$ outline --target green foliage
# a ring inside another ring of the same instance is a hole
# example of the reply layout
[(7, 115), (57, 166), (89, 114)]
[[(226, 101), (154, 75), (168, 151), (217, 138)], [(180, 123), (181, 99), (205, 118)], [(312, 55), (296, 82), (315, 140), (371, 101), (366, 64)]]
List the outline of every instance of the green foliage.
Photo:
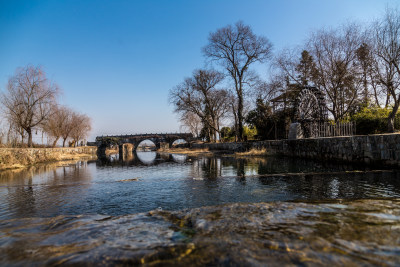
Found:
[(308, 85), (310, 81), (312, 81), (314, 77), (318, 71), (316, 67), (315, 63), (313, 60), (313, 58), (307, 50), (303, 50), (301, 54), (300, 62), (299, 63), (296, 67), (297, 76), (298, 82), (302, 85)]
[(248, 116), (246, 117), (246, 121), (251, 127), (255, 127), (257, 130), (257, 139), (268, 140), (285, 138), (286, 132), (286, 127), (290, 119), (291, 109), (284, 111), (277, 111), (273, 113), (272, 109), (268, 103), (264, 103), (264, 101), (259, 98), (256, 102), (256, 108), (248, 113)]
[(249, 126), (244, 126), (243, 130), (243, 134), (245, 137), (245, 139), (250, 140), (254, 140), (257, 135), (257, 131), (256, 127), (252, 126), (248, 127)]
[(233, 134), (234, 136), (234, 131), (231, 131), (233, 130), (229, 127), (223, 127), (223, 129), (222, 127), (220, 131), (221, 135), (221, 139), (226, 139), (232, 137)]
[(270, 130), (271, 128), (271, 119), (272, 111), (271, 107), (260, 98), (259, 97), (256, 101), (256, 108), (248, 113), (247, 118), (246, 116), (246, 121), (252, 128), (256, 128), (260, 136), (266, 136)]
[(223, 127), (220, 132), (221, 134), (221, 141), (226, 142), (231, 142), (235, 141), (235, 129), (230, 127)]
[[(371, 134), (376, 134), (383, 133), (387, 132), (388, 124), (388, 117), (391, 110), (387, 108), (373, 107), (364, 107), (358, 112), (353, 115), (350, 119), (356, 122), (356, 134), (362, 135)], [(395, 120), (395, 128), (398, 129), (400, 128), (400, 115), (396, 113)]]

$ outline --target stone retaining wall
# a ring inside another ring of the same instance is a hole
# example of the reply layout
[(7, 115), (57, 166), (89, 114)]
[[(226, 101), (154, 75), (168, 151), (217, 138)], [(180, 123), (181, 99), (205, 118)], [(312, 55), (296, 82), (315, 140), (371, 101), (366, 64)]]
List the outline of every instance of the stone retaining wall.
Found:
[(292, 140), (259, 141), (255, 142), (231, 143), (203, 144), (192, 144), (192, 148), (207, 148), (211, 150), (224, 150), (237, 152), (242, 151), (246, 151), (253, 148), (259, 149), (263, 148), (267, 149), (268, 153), (272, 154), (329, 160), (338, 160), (350, 162), (378, 164), (385, 165), (393, 165), (400, 166), (400, 134), (384, 134), (382, 135), (352, 136), (344, 137), (315, 138)]

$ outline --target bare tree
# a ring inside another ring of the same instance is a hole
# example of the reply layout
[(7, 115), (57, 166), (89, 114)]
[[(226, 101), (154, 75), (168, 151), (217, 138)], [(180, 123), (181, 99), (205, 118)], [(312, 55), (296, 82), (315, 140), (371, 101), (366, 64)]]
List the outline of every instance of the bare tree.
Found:
[(195, 114), (189, 111), (187, 112), (182, 113), (180, 121), (181, 121), (182, 125), (184, 128), (188, 128), (189, 130), (193, 135), (193, 136), (198, 137), (200, 136), (200, 134), (202, 126), (202, 122), (200, 118)]
[[(61, 106), (55, 105), (53, 105), (52, 108), (51, 116), (46, 120), (43, 122), (42, 127), (43, 131), (47, 133), (46, 134), (54, 139), (52, 145), (54, 147), (55, 147), (58, 141), (63, 135), (66, 131), (68, 134), (70, 129), (66, 130), (68, 127), (71, 128), (70, 121), (70, 119), (72, 112), (69, 108)], [(65, 139), (63, 143), (65, 144)]]
[(38, 126), (47, 118), (51, 115), (51, 106), (55, 102), (59, 87), (47, 79), (45, 73), (41, 68), (28, 65), (27, 67), (17, 69), (15, 74), (9, 79), (6, 93), (1, 94), (1, 101), (5, 109), (6, 116), (10, 123), (25, 130), (28, 136), (28, 146), (32, 148), (32, 136), (33, 128)]
[(68, 108), (67, 107), (65, 111), (66, 113), (64, 118), (64, 122), (61, 127), (61, 136), (63, 140), (62, 144), (64, 148), (65, 147), (66, 141), (71, 135), (71, 132), (74, 126), (74, 124), (73, 120), (75, 112), (72, 110)]
[(345, 118), (352, 110), (359, 97), (362, 86), (357, 68), (355, 63), (357, 58), (356, 52), (363, 42), (363, 38), (360, 34), (359, 26), (352, 24), (348, 24), (336, 30), (321, 30), (313, 33), (307, 44), (311, 55), (315, 61), (315, 66), (316, 70), (313, 79), (315, 85), (326, 94), (327, 98), (328, 109), (333, 116), (335, 121)]
[(376, 62), (376, 66), (375, 68), (378, 81), (383, 85), (392, 99), (393, 108), (388, 117), (388, 132), (394, 132), (394, 119), (400, 105), (400, 14), (398, 9), (390, 9), (388, 8), (384, 16), (381, 20), (375, 22), (373, 29), (373, 34), (374, 46), (373, 53), (375, 54)]
[[(11, 121), (9, 121), (9, 126), (8, 135), (7, 133), (8, 138), (7, 139), (11, 141), (9, 143), (13, 145), (11, 146), (17, 146), (19, 142), (18, 142), (20, 139), (20, 145), (23, 145), (26, 135), (27, 135), (25, 130), (20, 126), (15, 124)], [(19, 136), (20, 138), (16, 137)]]
[(71, 119), (71, 123), (72, 129), (71, 127), (70, 135), (73, 140), (74, 146), (77, 146), (78, 143), (79, 145), (79, 141), (86, 137), (89, 133), (91, 130), (91, 120), (87, 115), (74, 112)]
[(265, 37), (255, 35), (250, 27), (239, 21), (234, 26), (230, 25), (219, 29), (215, 32), (211, 33), (209, 37), (209, 44), (204, 47), (203, 51), (206, 57), (221, 64), (232, 79), (237, 97), (237, 115), (238, 131), (238, 137), (240, 142), (242, 140), (243, 132), (243, 124), (244, 116), (243, 112), (244, 106), (244, 92), (251, 76), (249, 70), (250, 66), (256, 62), (263, 62), (268, 59), (271, 53), (272, 45)]
[[(269, 95), (276, 97), (290, 94), (290, 90), (293, 90), (293, 85), (307, 86), (308, 85), (313, 86), (315, 85), (314, 80), (318, 71), (312, 55), (307, 50), (303, 50), (300, 54), (300, 49), (286, 49), (282, 51), (274, 58), (272, 66), (275, 68), (275, 72), (271, 78), (267, 87)], [(294, 88), (299, 88), (298, 86)]]
[(284, 49), (275, 56), (272, 65), (278, 73), (274, 73), (274, 82), (276, 83), (278, 79), (282, 87), (284, 87), (286, 83), (292, 83), (306, 85), (312, 81), (311, 77), (312, 75), (311, 71), (315, 69), (315, 64), (313, 61), (312, 57), (306, 49), (301, 52), (301, 58), (299, 59), (300, 50), (296, 49)]
[(370, 40), (366, 40), (356, 51), (356, 63), (358, 67), (361, 81), (363, 89), (362, 92), (362, 96), (364, 104), (371, 104), (377, 106), (381, 106), (382, 97), (385, 96), (386, 98), (386, 106), (389, 99), (387, 94), (385, 94), (385, 90), (382, 90), (379, 82), (377, 78), (375, 67), (376, 67), (372, 46)]
[(228, 92), (223, 89), (217, 89), (216, 87), (223, 79), (223, 75), (217, 71), (211, 70), (195, 70), (192, 78), (186, 78), (184, 82), (171, 90), (169, 94), (170, 96), (170, 103), (175, 106), (175, 111), (183, 116), (190, 114), (195, 114), (201, 120), (203, 127), (207, 129), (208, 134), (210, 141), (215, 141), (219, 132), (220, 120), (228, 112), (228, 101), (227, 103)]

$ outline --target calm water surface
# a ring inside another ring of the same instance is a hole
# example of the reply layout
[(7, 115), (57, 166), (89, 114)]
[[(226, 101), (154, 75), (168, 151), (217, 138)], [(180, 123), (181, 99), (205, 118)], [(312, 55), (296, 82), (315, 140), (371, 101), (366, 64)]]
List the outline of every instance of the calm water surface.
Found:
[(347, 264), (364, 265), (400, 265), (400, 172), (396, 170), (379, 170), (362, 166), (318, 162), (280, 157), (236, 158), (231, 156), (189, 157), (182, 155), (159, 154), (155, 152), (139, 152), (129, 159), (120, 160), (118, 156), (96, 161), (85, 161), (63, 166), (44, 165), (33, 169), (16, 172), (10, 171), (0, 173), (0, 248), (1, 264), (90, 264), (145, 263), (193, 265), (259, 265), (267, 262), (315, 265), (330, 263), (337, 265)]
[(99, 214), (104, 215), (123, 215), (149, 211), (154, 209), (173, 210), (239, 202), (262, 202), (296, 200), (310, 200), (400, 197), (400, 171), (383, 171), (375, 172), (364, 168), (344, 165), (325, 164), (297, 159), (283, 158), (257, 158), (211, 157), (189, 158), (183, 155), (158, 154), (154, 152), (138, 152), (131, 160), (120, 161), (115, 157), (101, 161), (84, 162), (48, 170), (44, 167), (36, 171), (8, 172), (0, 174), (0, 219), (6, 219), (32, 217), (53, 217), (59, 215)]

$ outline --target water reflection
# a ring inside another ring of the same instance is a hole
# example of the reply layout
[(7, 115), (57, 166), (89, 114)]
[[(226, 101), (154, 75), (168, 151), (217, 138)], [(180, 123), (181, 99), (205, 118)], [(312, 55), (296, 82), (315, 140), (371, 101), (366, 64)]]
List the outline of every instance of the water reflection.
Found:
[(201, 158), (194, 161), (193, 164), (192, 176), (202, 178), (214, 179), (220, 177), (222, 172), (221, 158), (211, 157), (203, 157), (205, 158)]
[(260, 202), (298, 200), (350, 199), (371, 198), (385, 198), (400, 197), (400, 172), (395, 170), (374, 171), (365, 167), (343, 164), (323, 163), (291, 158), (270, 157), (252, 158), (237, 158), (230, 156), (202, 157), (192, 157), (151, 152), (139, 152), (120, 159), (118, 155), (92, 162), (82, 162), (72, 165), (57, 167), (44, 166), (36, 169), (30, 169), (19, 172), (0, 172), (0, 218), (46, 217), (61, 215), (91, 214), (122, 215), (148, 211), (159, 208), (166, 210), (175, 210), (228, 203), (245, 202)]
[(88, 161), (80, 161), (75, 163), (62, 166), (52, 164), (39, 166), (17, 171), (8, 171), (0, 172), (0, 198), (5, 201), (0, 201), (0, 218), (9, 216), (16, 217), (31, 217), (35, 216), (44, 217), (52, 216), (56, 213), (61, 213), (65, 207), (76, 203), (77, 195), (83, 197), (92, 179), (92, 174), (88, 167)]
[(152, 165), (156, 165), (161, 163), (168, 162), (184, 163), (188, 159), (187, 155), (175, 154), (164, 153), (160, 153), (152, 151), (136, 151), (131, 154), (125, 155), (120, 156), (119, 154), (110, 154), (109, 156), (100, 158), (98, 159), (97, 164), (99, 166), (127, 166)]
[(186, 162), (186, 161), (188, 157), (187, 155), (179, 154), (172, 154), (171, 156), (173, 161), (178, 163), (182, 163)]
[(155, 163), (157, 155), (157, 153), (155, 152), (137, 152), (136, 155), (137, 155), (137, 159), (142, 163), (146, 165), (150, 165)]

